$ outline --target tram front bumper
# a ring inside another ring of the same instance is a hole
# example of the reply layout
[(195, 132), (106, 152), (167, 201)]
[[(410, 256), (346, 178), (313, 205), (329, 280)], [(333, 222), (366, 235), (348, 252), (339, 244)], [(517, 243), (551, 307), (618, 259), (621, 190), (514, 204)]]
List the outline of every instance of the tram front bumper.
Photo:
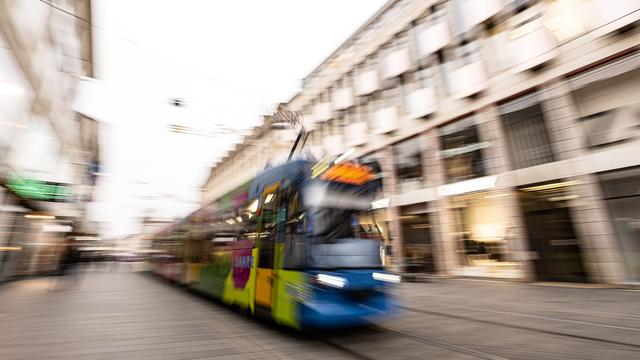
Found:
[(383, 292), (379, 292), (364, 301), (355, 301), (351, 299), (343, 294), (332, 294), (329, 296), (321, 296), (301, 305), (300, 312), (300, 318), (302, 327), (307, 328), (332, 328), (364, 326), (385, 319), (399, 312), (396, 301), (390, 294)]

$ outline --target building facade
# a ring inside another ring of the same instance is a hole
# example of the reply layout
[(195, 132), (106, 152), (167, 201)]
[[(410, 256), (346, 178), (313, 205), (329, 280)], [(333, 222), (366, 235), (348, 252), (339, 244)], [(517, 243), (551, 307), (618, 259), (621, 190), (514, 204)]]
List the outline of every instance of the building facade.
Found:
[(304, 80), (303, 90), (287, 103), (290, 109), (303, 112), (305, 128), (311, 132), (307, 146), (334, 157), (349, 151), (352, 158), (376, 158), (384, 169), (384, 196), (390, 200), (388, 208), (378, 210), (392, 249), (393, 265), (402, 272), (427, 272), (453, 276), (491, 277), (524, 280), (617, 283), (640, 282), (640, 167), (638, 127), (640, 120), (640, 15), (640, 1), (568, 0), (391, 0)]
[(59, 250), (66, 237), (75, 234), (89, 234), (97, 232), (95, 223), (86, 221), (86, 204), (91, 201), (96, 174), (99, 168), (98, 122), (74, 111), (73, 104), (79, 78), (92, 76), (91, 9), (89, 0), (48, 1), (29, 0), (25, 1), (2, 0), (0, 5), (0, 123), (0, 280), (15, 275), (30, 274), (56, 269)]
[(218, 199), (249, 181), (260, 171), (270, 164), (272, 165), (279, 162), (285, 161), (290, 152), (297, 134), (288, 126), (272, 116), (264, 116), (262, 124), (253, 128), (250, 133), (213, 167), (202, 188), (201, 205), (206, 205)]

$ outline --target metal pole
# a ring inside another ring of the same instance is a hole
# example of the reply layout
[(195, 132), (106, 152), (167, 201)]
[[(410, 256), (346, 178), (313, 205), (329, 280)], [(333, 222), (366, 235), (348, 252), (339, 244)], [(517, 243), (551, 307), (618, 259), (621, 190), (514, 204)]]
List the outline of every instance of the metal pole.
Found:
[[(304, 132), (304, 128), (301, 128), (293, 145), (289, 155), (287, 161), (290, 161), (297, 147), (299, 142), (302, 137)], [(306, 136), (305, 138), (305, 143), (306, 141)]]

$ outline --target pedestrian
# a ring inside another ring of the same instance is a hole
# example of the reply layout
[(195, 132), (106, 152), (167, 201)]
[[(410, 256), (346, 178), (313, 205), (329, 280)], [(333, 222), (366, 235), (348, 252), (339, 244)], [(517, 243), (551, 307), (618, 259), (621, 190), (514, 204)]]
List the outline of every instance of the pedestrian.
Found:
[(58, 267), (58, 278), (54, 290), (58, 290), (65, 281), (68, 285), (63, 287), (76, 287), (79, 283), (79, 277), (80, 275), (78, 269), (80, 261), (80, 255), (77, 247), (73, 244), (69, 238), (66, 238), (63, 250), (61, 251)]

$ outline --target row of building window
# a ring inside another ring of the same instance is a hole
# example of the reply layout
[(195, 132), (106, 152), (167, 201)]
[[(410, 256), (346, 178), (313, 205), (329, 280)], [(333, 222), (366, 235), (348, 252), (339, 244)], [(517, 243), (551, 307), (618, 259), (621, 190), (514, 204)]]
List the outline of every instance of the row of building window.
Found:
[[(395, 125), (390, 125), (378, 131), (379, 123), (376, 114), (387, 108), (393, 108), (390, 121), (396, 122), (405, 117), (418, 118), (427, 116), (434, 112), (439, 99), (448, 97), (459, 98), (475, 94), (486, 88), (486, 79), (522, 61), (536, 59), (545, 62), (557, 56), (556, 45), (586, 31), (566, 12), (569, 5), (582, 6), (587, 3), (580, 0), (553, 0), (544, 2), (532, 0), (452, 0), (437, 2), (338, 80), (323, 91), (303, 108), (303, 112), (318, 134), (311, 139), (317, 145), (320, 140), (331, 135), (342, 135), (345, 125), (362, 122), (377, 133), (387, 133), (393, 131)], [(372, 29), (364, 29), (361, 41), (376, 27), (372, 24)], [(556, 20), (561, 18), (569, 22), (560, 28)], [(352, 47), (356, 49), (363, 46), (356, 38)], [(528, 38), (523, 43), (514, 44), (516, 38)], [(356, 53), (347, 47), (345, 53)], [(476, 10), (485, 15), (472, 14)], [(520, 51), (528, 54), (521, 58)]]
[[(506, 142), (507, 151), (513, 170), (542, 164), (555, 160), (545, 123), (542, 108), (538, 102), (532, 102), (519, 109), (514, 109), (503, 106), (500, 120)], [(443, 162), (445, 178), (446, 182), (454, 182), (487, 175), (487, 169), (484, 161), (483, 149), (496, 145), (482, 139), (474, 115), (447, 125), (438, 128), (439, 144), (439, 157)], [(396, 173), (402, 188), (404, 183), (414, 184), (423, 182), (424, 176), (423, 155), (425, 150), (422, 145), (422, 138), (418, 136), (393, 145)]]

